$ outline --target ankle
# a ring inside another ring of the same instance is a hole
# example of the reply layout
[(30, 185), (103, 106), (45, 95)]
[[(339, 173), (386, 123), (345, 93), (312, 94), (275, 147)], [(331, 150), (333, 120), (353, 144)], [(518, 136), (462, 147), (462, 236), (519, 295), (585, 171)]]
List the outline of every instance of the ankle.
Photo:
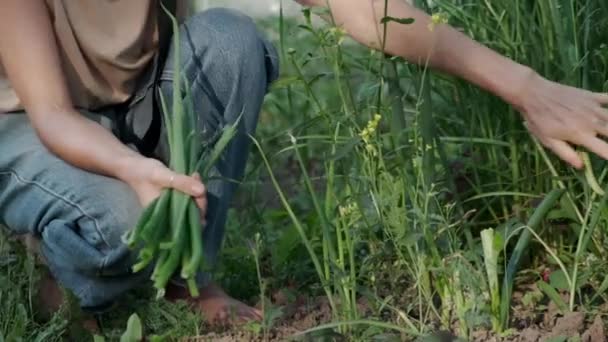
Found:
[(186, 287), (175, 284), (174, 284), (170, 282), (166, 287), (165, 292), (165, 299), (166, 299), (173, 302), (173, 301), (182, 300), (187, 300), (191, 297), (190, 296)]
[(200, 296), (195, 298), (191, 296), (189, 291), (187, 287), (178, 285), (173, 283), (167, 285), (165, 297), (167, 300), (172, 301), (185, 300), (189, 302), (196, 302), (198, 301), (216, 297), (224, 297), (228, 296), (222, 288), (213, 282), (210, 282), (205, 285), (199, 288)]

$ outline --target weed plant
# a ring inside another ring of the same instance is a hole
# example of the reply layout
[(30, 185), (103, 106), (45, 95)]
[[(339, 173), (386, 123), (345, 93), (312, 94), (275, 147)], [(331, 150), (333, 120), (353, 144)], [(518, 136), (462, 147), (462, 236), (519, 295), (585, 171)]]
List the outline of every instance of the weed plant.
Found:
[[(437, 325), (447, 328), (455, 326), (462, 337), (472, 330), (490, 328), (500, 333), (511, 327), (512, 294), (519, 286), (532, 285), (543, 294), (537, 300), (538, 304), (554, 301), (563, 311), (590, 311), (604, 300), (608, 279), (600, 261), (605, 252), (606, 200), (602, 190), (606, 175), (605, 162), (591, 155), (587, 174), (573, 170), (545, 151), (526, 131), (517, 112), (495, 97), (467, 83), (385, 55), (354, 46), (340, 28), (316, 23), (310, 10), (304, 10), (304, 22), (294, 27), (282, 19), (277, 28), (284, 65), (283, 78), (275, 85), (266, 105), (266, 121), (290, 121), (287, 130), (261, 135), (260, 150), (268, 172), (280, 174), (271, 178), (295, 230), (266, 233), (282, 240), (297, 233), (306, 248), (299, 255), (306, 255), (318, 280), (319, 289), (329, 300), (339, 332), (364, 337), (367, 330), (378, 328), (379, 318), (388, 312), (400, 332), (409, 337), (424, 334)], [(488, 1), (442, 0), (418, 2), (419, 6), (446, 19), (473, 38), (533, 69), (551, 80), (595, 91), (607, 91), (608, 57), (608, 6), (604, 1), (544, 0)], [(295, 189), (281, 186), (281, 171), (275, 165), (291, 161), (299, 170)], [(371, 300), (374, 313), (364, 316), (356, 304), (363, 296)]]

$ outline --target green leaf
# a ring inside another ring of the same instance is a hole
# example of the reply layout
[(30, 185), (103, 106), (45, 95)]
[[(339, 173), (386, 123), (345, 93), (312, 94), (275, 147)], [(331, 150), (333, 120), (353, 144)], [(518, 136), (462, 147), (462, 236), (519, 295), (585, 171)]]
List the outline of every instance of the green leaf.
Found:
[(143, 340), (143, 330), (141, 321), (137, 314), (133, 313), (129, 318), (127, 324), (127, 328), (120, 338), (120, 342), (137, 342)]
[[(290, 229), (277, 235), (277, 240), (272, 244), (271, 251), (272, 251), (271, 256), (272, 263), (275, 267), (279, 267), (288, 263), (289, 256), (299, 247), (300, 238), (296, 232)], [(279, 218), (283, 220), (283, 217)]]
[(167, 337), (163, 336), (156, 335), (152, 335), (150, 338), (150, 342), (162, 342), (167, 341)]
[(494, 229), (490, 228), (481, 231), (481, 240), (483, 251), (484, 261), (491, 298), (492, 321), (494, 329), (500, 330), (500, 322), (499, 318), (500, 314), (500, 292), (498, 273), (498, 260), (502, 245), (502, 239), (500, 234), (495, 234)]
[(266, 307), (267, 312), (264, 312), (264, 323), (266, 327), (270, 328), (274, 326), (275, 321), (283, 315), (283, 311), (282, 307), (275, 306), (271, 305), (270, 305)]
[[(223, 127), (221, 135), (214, 145), (213, 148), (209, 154), (204, 160), (201, 159), (197, 164), (196, 169), (200, 169), (199, 173), (203, 180), (207, 179), (209, 173), (212, 168), (217, 162), (228, 145), (237, 133), (239, 123), (242, 117), (242, 113), (235, 121), (233, 124), (227, 125)], [(204, 162), (204, 165), (201, 164)]]
[(6, 336), (6, 341), (22, 341), (22, 336), (25, 336), (28, 322), (27, 315), (27, 310), (23, 304), (19, 303), (14, 310), (14, 323), (9, 332), (8, 336)]
[(561, 269), (550, 273), (549, 282), (552, 287), (559, 290), (569, 290), (569, 287), (567, 279), (563, 271)]
[(414, 246), (425, 237), (423, 233), (411, 233), (409, 234), (404, 234), (404, 236), (399, 240), (402, 246), (407, 247), (412, 247)]
[(603, 294), (608, 290), (608, 276), (607, 274), (597, 290), (593, 297), (591, 298), (590, 302), (592, 302), (599, 296)]
[[(527, 229), (523, 230), (513, 251), (503, 278), (503, 284), (501, 294), (501, 309), (500, 307), (501, 324), (503, 327), (507, 325), (509, 315), (514, 278), (518, 270), (520, 261), (523, 255), (527, 250), (527, 247), (531, 238), (531, 232)], [(528, 220), (527, 225), (530, 229), (534, 230), (538, 228), (548, 213), (562, 197), (564, 190), (560, 189), (555, 189), (547, 194)]]
[(411, 24), (415, 22), (415, 19), (413, 18), (397, 18), (389, 16), (388, 16), (381, 18), (381, 23), (384, 24), (388, 23), (389, 22), (395, 22), (401, 24), (407, 25)]
[(94, 335), (93, 340), (93, 342), (105, 342), (105, 337), (98, 335)]
[(258, 322), (252, 321), (250, 322), (248, 322), (245, 326), (246, 329), (252, 332), (257, 335), (261, 334), (263, 329), (262, 324)]
[(573, 205), (571, 201), (569, 201), (567, 196), (565, 196), (560, 199), (559, 207), (556, 209), (556, 212), (552, 214), (552, 219), (569, 219), (573, 221), (578, 221), (578, 217), (576, 213), (576, 209)]
[(526, 292), (522, 298), (522, 304), (527, 307), (531, 307), (535, 306), (543, 299), (544, 295), (539, 290), (536, 290), (532, 291)]
[(556, 290), (550, 285), (542, 280), (537, 282), (537, 285), (541, 291), (542, 291), (555, 303), (562, 313), (568, 311), (568, 307), (567, 305)]

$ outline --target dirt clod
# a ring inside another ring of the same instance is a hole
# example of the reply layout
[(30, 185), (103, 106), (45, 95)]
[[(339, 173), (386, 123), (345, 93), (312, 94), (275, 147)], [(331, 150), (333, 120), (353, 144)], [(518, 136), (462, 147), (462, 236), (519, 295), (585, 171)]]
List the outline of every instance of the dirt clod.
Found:
[(522, 331), (520, 336), (518, 340), (520, 342), (537, 342), (541, 338), (541, 334), (539, 330), (535, 328), (526, 328), (526, 329)]
[(591, 326), (588, 329), (582, 336), (582, 342), (605, 342), (606, 340), (605, 329), (603, 321), (599, 315), (597, 315)]
[(582, 330), (584, 326), (584, 313), (580, 312), (569, 312), (565, 316), (558, 319), (555, 327), (553, 332), (555, 332), (567, 335), (573, 335)]
[(490, 335), (489, 331), (485, 330), (476, 330), (478, 331), (473, 331), (471, 335), (471, 339), (474, 341), (487, 341)]
[(548, 306), (543, 318), (543, 322), (544, 326), (548, 328), (553, 327), (556, 321), (556, 319), (560, 313), (560, 311), (557, 305), (552, 301), (551, 301)]
[(553, 329), (550, 334), (545, 335), (540, 341), (547, 341), (553, 338), (561, 336), (568, 337), (574, 337), (578, 335), (584, 328), (584, 313), (580, 312), (569, 312), (562, 317), (558, 318)]

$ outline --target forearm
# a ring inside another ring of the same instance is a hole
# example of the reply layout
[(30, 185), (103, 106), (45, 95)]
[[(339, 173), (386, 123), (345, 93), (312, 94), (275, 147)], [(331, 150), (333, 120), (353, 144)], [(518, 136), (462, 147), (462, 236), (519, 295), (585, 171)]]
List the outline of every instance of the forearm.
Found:
[(0, 57), (12, 86), (22, 102), (33, 126), (44, 145), (61, 158), (80, 168), (118, 178), (124, 178), (123, 170), (128, 169), (127, 165), (136, 155), (102, 127), (96, 123), (80, 115), (73, 107), (61, 65), (57, 46), (48, 14), (43, 0), (22, 1), (18, 0), (5, 0), (0, 15)]
[(74, 110), (56, 112), (47, 111), (36, 122), (34, 126), (41, 140), (48, 149), (65, 161), (79, 168), (130, 182), (129, 172), (135, 165), (137, 161), (144, 157), (130, 149), (122, 143), (110, 132), (97, 123), (87, 118)]
[(431, 67), (465, 79), (493, 93), (510, 103), (516, 104), (520, 87), (527, 79), (534, 76), (533, 71), (481, 45), (448, 25), (441, 24), (433, 25), (431, 19), (426, 13), (411, 6), (404, 0), (388, 0), (387, 16), (398, 18), (414, 18), (414, 23), (407, 25), (391, 22), (387, 23), (387, 33), (384, 47), (382, 43), (384, 35), (384, 25), (380, 21), (385, 15), (385, 0), (304, 0), (310, 5), (329, 5), (336, 24), (342, 27), (356, 40), (372, 48), (385, 51), (389, 54), (402, 57), (411, 62)]

